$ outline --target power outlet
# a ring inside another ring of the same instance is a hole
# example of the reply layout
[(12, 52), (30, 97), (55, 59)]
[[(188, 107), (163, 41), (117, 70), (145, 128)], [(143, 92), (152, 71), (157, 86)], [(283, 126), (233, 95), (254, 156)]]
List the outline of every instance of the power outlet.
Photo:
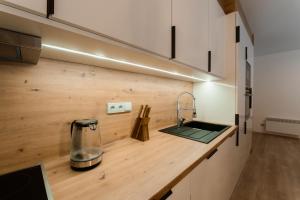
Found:
[(130, 102), (119, 102), (117, 103), (107, 103), (107, 114), (113, 114), (122, 113), (131, 112), (132, 110), (132, 103)]

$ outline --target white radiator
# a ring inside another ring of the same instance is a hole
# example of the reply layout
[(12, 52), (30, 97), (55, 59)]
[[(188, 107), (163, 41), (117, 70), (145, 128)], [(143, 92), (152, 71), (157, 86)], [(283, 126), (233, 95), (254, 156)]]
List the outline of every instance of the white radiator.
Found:
[(300, 138), (300, 120), (284, 119), (269, 117), (267, 118), (266, 119), (266, 131), (269, 132), (274, 133), (285, 134)]

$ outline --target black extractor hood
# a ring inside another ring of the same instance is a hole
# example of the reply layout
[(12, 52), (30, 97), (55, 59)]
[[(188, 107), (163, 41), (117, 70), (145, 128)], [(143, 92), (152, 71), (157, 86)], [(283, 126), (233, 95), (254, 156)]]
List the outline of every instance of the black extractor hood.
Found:
[(0, 61), (6, 61), (19, 62), (26, 63), (37, 64), (38, 61), (41, 53), (41, 38), (39, 37), (21, 33), (4, 29), (0, 28)]

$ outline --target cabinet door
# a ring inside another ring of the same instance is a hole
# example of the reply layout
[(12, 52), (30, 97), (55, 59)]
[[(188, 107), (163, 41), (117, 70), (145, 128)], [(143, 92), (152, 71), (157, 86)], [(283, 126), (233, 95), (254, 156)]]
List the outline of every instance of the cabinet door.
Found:
[(7, 5), (18, 8), (19, 9), (24, 10), (30, 12), (34, 14), (42, 15), (44, 16), (46, 15), (47, 5), (47, 0), (10, 0), (4, 0), (0, 3)]
[(175, 60), (180, 62), (197, 68), (207, 72), (208, 68), (208, 14), (208, 4), (209, 0), (172, 0), (172, 25), (176, 27), (176, 55)]
[(223, 183), (224, 179), (219, 176), (224, 173), (223, 166), (221, 162), (220, 148), (218, 148), (218, 151), (209, 159), (204, 161), (192, 171), (191, 176), (191, 200), (198, 200), (202, 199), (206, 200), (218, 200), (216, 199), (224, 200), (226, 200), (222, 198), (217, 198), (216, 195), (222, 195), (219, 188), (225, 183)]
[(223, 166), (223, 173), (224, 173), (223, 177), (224, 181), (222, 183), (223, 185), (220, 190), (224, 200), (229, 200), (234, 189), (239, 179), (241, 171), (239, 169), (239, 150), (240, 150), (238, 146), (236, 146), (236, 132), (232, 137), (227, 139), (223, 144), (223, 153), (221, 153)]
[(172, 194), (166, 199), (169, 200), (190, 200), (190, 175), (188, 175), (183, 179), (172, 189)]
[(191, 173), (191, 200), (197, 200), (204, 199), (202, 200), (210, 199), (210, 193), (212, 190), (211, 188), (213, 184), (211, 180), (210, 174), (211, 175), (213, 175), (214, 172), (209, 169), (207, 160), (203, 160)]
[(235, 141), (233, 137), (226, 140), (222, 145), (218, 147), (218, 151), (209, 159), (205, 160), (191, 172), (191, 200), (229, 200), (232, 192), (236, 183), (238, 179), (239, 174), (235, 172), (235, 165), (237, 157), (235, 154)]
[(224, 73), (225, 67), (225, 14), (218, 1), (219, 0), (210, 0), (209, 3), (209, 45), (211, 53), (211, 73), (218, 76), (223, 77), (225, 72)]
[(122, 42), (168, 57), (170, 57), (171, 51), (171, 0), (150, 0), (152, 1), (146, 0), (92, 0), (88, 1), (76, 0), (60, 0), (55, 2), (55, 12), (52, 19), (61, 21), (97, 33), (110, 37)]

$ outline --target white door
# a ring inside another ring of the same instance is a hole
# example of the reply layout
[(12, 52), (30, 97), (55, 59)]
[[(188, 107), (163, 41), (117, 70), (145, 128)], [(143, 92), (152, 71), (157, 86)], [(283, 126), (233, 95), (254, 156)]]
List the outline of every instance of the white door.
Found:
[(2, 0), (0, 3), (17, 8), (23, 10), (30, 12), (34, 14), (45, 16), (46, 16), (47, 8), (47, 0)]
[(104, 35), (117, 40), (161, 55), (166, 57), (170, 57), (171, 51), (171, 0), (150, 0), (152, 1), (146, 0), (92, 0), (88, 1), (76, 0), (60, 0), (55, 2), (55, 10), (54, 15), (50, 18), (57, 20), (100, 34)]
[(210, 0), (209, 3), (209, 45), (211, 53), (211, 73), (218, 76), (223, 77), (225, 72), (224, 73), (225, 67), (225, 33), (225, 14), (218, 1), (219, 0)]
[(209, 13), (208, 8), (209, 0), (172, 0), (172, 25), (176, 27), (176, 55), (175, 60), (182, 63), (189, 65), (207, 72), (208, 70), (208, 38), (209, 40), (208, 31), (208, 19)]

